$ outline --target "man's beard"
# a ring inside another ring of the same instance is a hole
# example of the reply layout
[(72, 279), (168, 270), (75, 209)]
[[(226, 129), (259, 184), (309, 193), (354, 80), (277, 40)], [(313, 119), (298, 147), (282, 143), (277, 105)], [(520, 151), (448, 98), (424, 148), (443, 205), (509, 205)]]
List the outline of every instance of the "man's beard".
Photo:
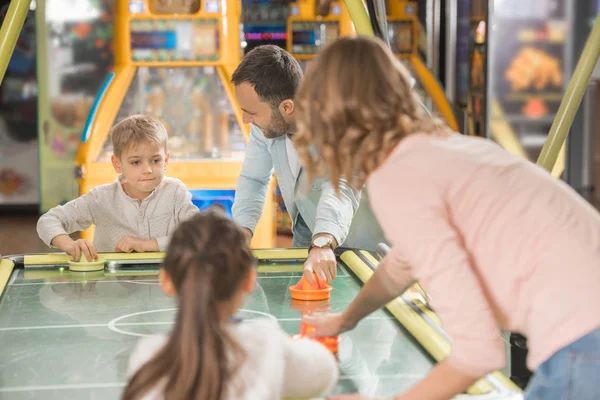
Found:
[(273, 139), (291, 133), (293, 127), (291, 123), (286, 122), (281, 114), (278, 109), (274, 109), (272, 113), (272, 117), (267, 128), (261, 128), (265, 137), (271, 139)]

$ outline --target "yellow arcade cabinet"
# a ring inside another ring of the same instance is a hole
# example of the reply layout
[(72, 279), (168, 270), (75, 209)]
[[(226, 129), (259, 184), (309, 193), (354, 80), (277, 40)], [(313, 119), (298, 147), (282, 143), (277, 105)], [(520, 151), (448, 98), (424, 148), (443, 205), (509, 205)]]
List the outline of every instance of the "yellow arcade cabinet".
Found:
[(443, 89), (435, 77), (420, 58), (418, 48), (418, 33), (419, 26), (416, 2), (401, 0), (388, 0), (386, 9), (389, 41), (391, 49), (397, 57), (404, 62), (416, 79), (416, 89), (425, 100), (429, 98), (434, 108), (452, 129), (458, 131), (458, 125), (450, 103), (446, 97)]
[[(115, 67), (100, 88), (85, 125), (76, 159), (80, 195), (96, 186), (113, 182), (117, 176), (110, 162), (112, 151), (109, 130), (115, 124), (132, 114), (147, 114), (159, 118), (168, 130), (170, 159), (167, 175), (181, 179), (191, 192), (195, 204), (202, 209), (213, 203), (220, 203), (230, 212), (236, 185), (243, 161), (248, 128), (243, 122), (230, 81), (231, 75), (240, 61), (239, 29), (241, 14), (241, 0), (116, 0), (114, 45)], [(273, 199), (268, 195), (264, 213), (257, 227), (252, 245), (256, 247), (272, 247), (275, 233)], [(92, 230), (84, 231), (84, 237), (91, 237)]]
[(287, 49), (300, 63), (305, 71), (307, 62), (315, 56), (321, 48), (340, 37), (354, 35), (355, 31), (352, 21), (343, 1), (321, 0), (299, 0), (289, 4), (289, 11), (287, 23)]

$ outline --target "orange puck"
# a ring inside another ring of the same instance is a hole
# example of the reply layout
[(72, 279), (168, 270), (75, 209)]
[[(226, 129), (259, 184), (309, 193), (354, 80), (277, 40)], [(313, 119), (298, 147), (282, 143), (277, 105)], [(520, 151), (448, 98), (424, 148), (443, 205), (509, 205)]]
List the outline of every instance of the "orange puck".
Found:
[(299, 289), (296, 285), (288, 287), (291, 293), (292, 299), (310, 301), (325, 300), (330, 298), (330, 293), (333, 287), (326, 285), (324, 289)]

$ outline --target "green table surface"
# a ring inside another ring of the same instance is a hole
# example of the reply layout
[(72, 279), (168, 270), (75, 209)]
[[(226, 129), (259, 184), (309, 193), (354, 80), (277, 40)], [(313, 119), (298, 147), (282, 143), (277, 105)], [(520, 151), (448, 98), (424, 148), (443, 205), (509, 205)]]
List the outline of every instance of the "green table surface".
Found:
[[(144, 335), (168, 332), (176, 315), (175, 300), (162, 294), (156, 274), (157, 267), (146, 267), (137, 270), (147, 275), (127, 276), (105, 272), (86, 275), (61, 269), (14, 269), (0, 300), (0, 399), (119, 399), (125, 383), (128, 358), (136, 342)], [(372, 396), (385, 396), (404, 391), (423, 377), (432, 367), (433, 361), (388, 312), (378, 311), (364, 320), (351, 332), (343, 334), (339, 350), (341, 377), (331, 394), (357, 392)], [(259, 273), (256, 290), (249, 296), (238, 316), (242, 318), (275, 318), (289, 335), (298, 333), (302, 312), (298, 305), (292, 303), (288, 286), (297, 283), (301, 274), (296, 266), (282, 265), (277, 272)], [(361, 283), (341, 262), (338, 266), (338, 276), (332, 283), (333, 289), (329, 304), (317, 303), (308, 305), (310, 309), (340, 311), (346, 308), (359, 291)]]

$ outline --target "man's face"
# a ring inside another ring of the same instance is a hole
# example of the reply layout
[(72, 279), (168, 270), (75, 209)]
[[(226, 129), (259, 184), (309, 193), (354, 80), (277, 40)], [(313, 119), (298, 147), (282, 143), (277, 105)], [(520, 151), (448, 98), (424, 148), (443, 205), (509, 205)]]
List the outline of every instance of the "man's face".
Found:
[(293, 128), (292, 124), (286, 120), (277, 108), (274, 109), (270, 104), (262, 101), (255, 91), (253, 87), (250, 83), (244, 82), (234, 87), (237, 99), (243, 114), (243, 122), (253, 124), (260, 128), (266, 138), (276, 138), (284, 135), (290, 133)]

